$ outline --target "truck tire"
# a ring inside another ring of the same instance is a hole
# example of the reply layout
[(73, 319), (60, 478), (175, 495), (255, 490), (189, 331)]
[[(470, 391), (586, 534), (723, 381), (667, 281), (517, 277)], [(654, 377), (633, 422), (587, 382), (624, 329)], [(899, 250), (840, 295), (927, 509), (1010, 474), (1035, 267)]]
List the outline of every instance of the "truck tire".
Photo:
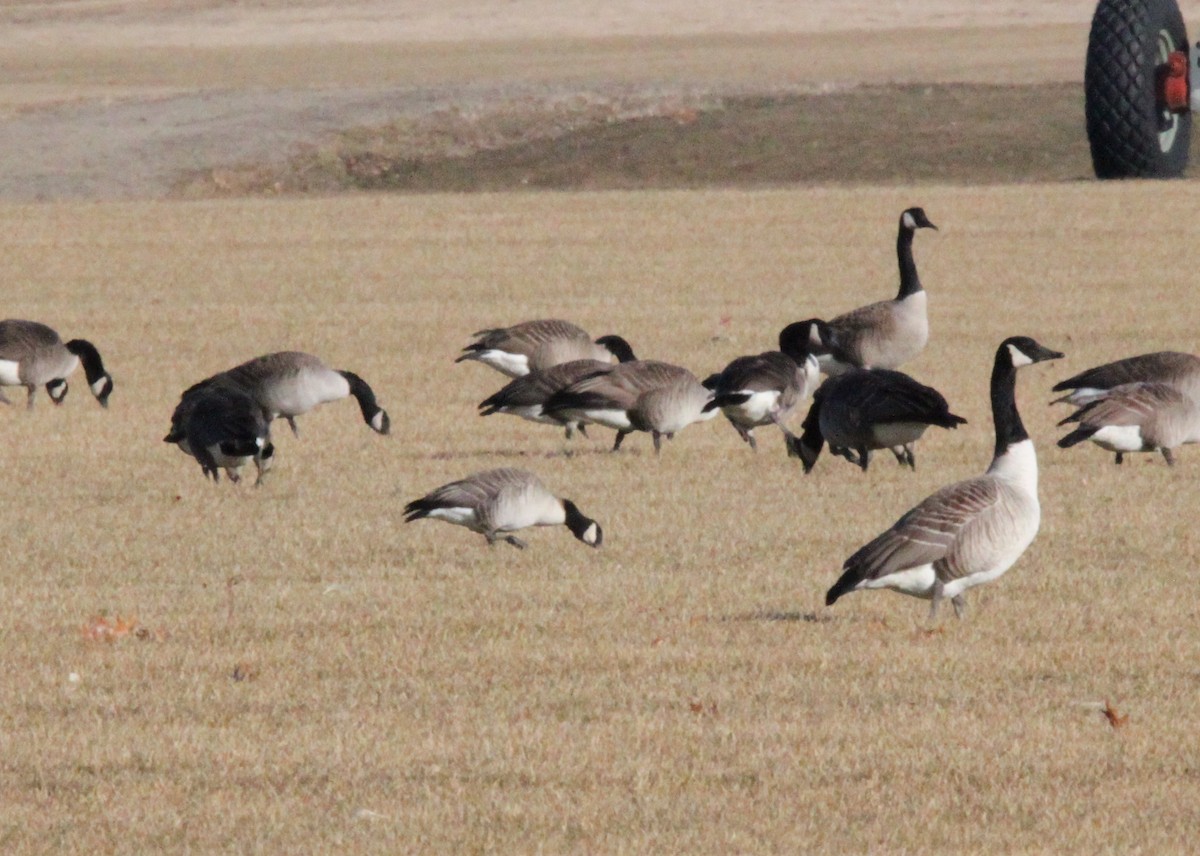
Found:
[(1181, 176), (1187, 164), (1190, 139), (1191, 113), (1173, 113), (1162, 104), (1158, 79), (1171, 51), (1188, 51), (1186, 29), (1176, 0), (1100, 0), (1091, 23), (1085, 70), (1085, 110), (1087, 131), (1095, 174), (1099, 179), (1126, 178), (1165, 178)]

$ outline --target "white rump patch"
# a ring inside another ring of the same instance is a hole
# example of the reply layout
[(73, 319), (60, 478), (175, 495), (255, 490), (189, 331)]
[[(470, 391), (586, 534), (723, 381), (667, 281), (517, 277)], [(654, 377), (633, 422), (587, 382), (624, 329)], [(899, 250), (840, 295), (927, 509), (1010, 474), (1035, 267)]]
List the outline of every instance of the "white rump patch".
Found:
[(479, 352), (477, 360), (513, 378), (521, 377), (528, 374), (530, 370), (528, 356), (510, 353), (501, 350), (491, 349)]
[(1145, 450), (1145, 446), (1140, 426), (1105, 426), (1095, 433), (1089, 439), (1104, 449), (1114, 452), (1139, 452)]
[(770, 420), (770, 415), (777, 407), (780, 394), (777, 390), (758, 391), (744, 390), (738, 390), (739, 393), (748, 394), (749, 398), (744, 403), (723, 408), (731, 414), (738, 414), (746, 420), (756, 425), (767, 424)]
[(902, 593), (921, 598), (928, 599), (932, 598), (934, 585), (936, 577), (932, 564), (927, 564), (890, 574), (877, 579), (864, 580), (855, 588), (868, 589), (887, 588)]
[(449, 508), (438, 508), (429, 512), (427, 516), (433, 519), (443, 520), (453, 524), (474, 528), (477, 522), (477, 517), (475, 509), (466, 507), (453, 507)]
[(0, 386), (16, 386), (21, 385), (19, 374), (19, 362), (10, 360), (0, 360)]
[(1010, 353), (1010, 357), (1013, 367), (1019, 367), (1033, 364), (1033, 360), (1016, 346), (1010, 343), (1008, 346)]

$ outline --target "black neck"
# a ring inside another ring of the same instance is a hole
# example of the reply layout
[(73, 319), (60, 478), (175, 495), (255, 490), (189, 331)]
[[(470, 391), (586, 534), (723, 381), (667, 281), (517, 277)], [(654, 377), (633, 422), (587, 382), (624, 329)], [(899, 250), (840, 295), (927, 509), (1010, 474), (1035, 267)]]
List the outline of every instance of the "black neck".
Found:
[(1016, 405), (1015, 393), (1017, 370), (1012, 363), (1012, 356), (1006, 344), (997, 352), (991, 378), (990, 393), (996, 439), (994, 453), (996, 457), (1003, 455), (1011, 445), (1029, 439)]
[(897, 252), (900, 276), (900, 285), (898, 298), (904, 298), (923, 290), (918, 274), (912, 251), (914, 230), (901, 223), (897, 240)]
[(80, 339), (74, 339), (66, 343), (67, 350), (78, 357), (83, 366), (89, 386), (104, 377), (105, 371), (99, 352), (90, 342)]
[(378, 404), (372, 389), (362, 378), (352, 372), (346, 371), (338, 371), (348, 382), (351, 394), (359, 404), (363, 419), (369, 424), (374, 417), (381, 409)]

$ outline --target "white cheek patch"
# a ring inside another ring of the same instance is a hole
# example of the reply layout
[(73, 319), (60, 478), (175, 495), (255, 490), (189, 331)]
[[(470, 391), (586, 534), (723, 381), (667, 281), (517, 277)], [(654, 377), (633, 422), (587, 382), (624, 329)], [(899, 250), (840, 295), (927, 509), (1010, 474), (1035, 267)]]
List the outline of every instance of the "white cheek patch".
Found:
[(911, 230), (917, 228), (915, 219), (911, 213), (906, 211), (902, 216), (902, 220), (904, 227)]
[(1009, 344), (1010, 358), (1014, 367), (1019, 367), (1033, 364), (1033, 360), (1027, 355), (1013, 344)]
[(378, 432), (382, 431), (384, 422), (384, 411), (381, 410), (372, 417), (370, 424), (373, 429)]
[(109, 379), (107, 376), (102, 376), (89, 386), (94, 396), (100, 396), (102, 393), (105, 386)]
[(19, 376), (19, 362), (10, 360), (0, 360), (0, 386), (16, 386), (21, 384)]
[(583, 534), (582, 540), (587, 544), (595, 546), (597, 539), (597, 525), (593, 523), (588, 526), (588, 527)]

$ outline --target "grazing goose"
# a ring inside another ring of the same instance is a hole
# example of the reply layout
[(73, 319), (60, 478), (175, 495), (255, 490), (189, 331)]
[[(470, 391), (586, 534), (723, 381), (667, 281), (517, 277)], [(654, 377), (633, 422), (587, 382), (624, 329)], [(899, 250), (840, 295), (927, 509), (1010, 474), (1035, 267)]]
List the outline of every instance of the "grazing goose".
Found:
[(704, 407), (705, 412), (719, 407), (741, 437), (756, 452), (757, 446), (753, 433), (755, 427), (774, 423), (782, 430), (786, 439), (792, 437), (786, 423), (794, 409), (812, 394), (819, 381), (819, 365), (810, 351), (812, 321), (790, 324), (779, 333), (779, 350), (751, 356), (738, 357), (705, 384), (713, 390), (715, 396)]
[(518, 378), (531, 372), (574, 360), (589, 359), (605, 362), (633, 360), (632, 350), (622, 337), (613, 335), (604, 336), (593, 342), (587, 332), (572, 323), (555, 318), (523, 322), (507, 328), (487, 329), (475, 332), (476, 341), (465, 347), (455, 362), (471, 360), (481, 362), (510, 377)]
[(258, 403), (269, 421), (283, 416), (295, 436), (299, 436), (294, 417), (308, 412), (319, 405), (353, 395), (358, 403), (363, 419), (372, 430), (385, 435), (390, 432), (390, 418), (384, 409), (380, 407), (370, 386), (360, 377), (352, 372), (331, 369), (315, 356), (300, 352), (277, 352), (255, 358), (200, 382), (185, 392), (185, 396), (194, 390), (218, 380), (241, 388)]
[[(545, 404), (555, 393), (588, 376), (605, 373), (615, 367), (612, 363), (584, 359), (558, 364), (514, 379), (500, 390), (479, 404), (480, 416), (486, 416), (498, 413), (512, 414), (534, 422), (564, 426), (566, 439), (570, 441), (576, 428), (586, 436), (586, 430), (582, 421), (548, 414), (544, 411)], [(634, 357), (631, 351), (622, 357), (621, 362), (633, 361)]]
[(1018, 367), (1063, 356), (1024, 336), (1006, 339), (996, 352), (990, 387), (996, 441), (993, 461), (985, 474), (944, 487), (903, 515), (892, 527), (855, 552), (844, 564), (842, 575), (826, 594), (827, 606), (851, 591), (884, 587), (931, 601), (930, 620), (935, 619), (940, 600), (950, 597), (959, 618), (965, 608), (965, 590), (1000, 577), (1017, 560), (1034, 539), (1039, 528), (1038, 469), (1034, 446), (1025, 430), (1016, 405), (1015, 388)]
[(1185, 444), (1200, 442), (1200, 403), (1167, 383), (1131, 383), (1113, 387), (1100, 398), (1093, 399), (1058, 424), (1079, 423), (1077, 427), (1057, 442), (1060, 447), (1067, 448), (1089, 439), (1105, 450), (1114, 451), (1116, 463), (1121, 465), (1125, 452), (1161, 452), (1168, 465), (1174, 465), (1173, 449)]
[(501, 539), (520, 549), (527, 547), (526, 543), (510, 533), (532, 526), (566, 525), (577, 539), (592, 547), (601, 547), (603, 531), (598, 523), (582, 514), (574, 502), (554, 496), (532, 472), (511, 468), (502, 468), (480, 472), (442, 486), (423, 497), (407, 504), (404, 510), (406, 522), (427, 518), (443, 520), (483, 534), (490, 546)]
[(661, 438), (672, 439), (675, 433), (693, 422), (708, 420), (718, 414), (716, 408), (705, 412), (705, 406), (712, 398), (712, 393), (687, 369), (661, 362), (636, 360), (619, 364), (608, 371), (588, 376), (554, 394), (544, 405), (544, 412), (564, 420), (600, 424), (618, 431), (612, 451), (619, 449), (626, 435), (634, 431), (644, 431), (652, 434), (656, 454), (661, 453)]
[(64, 343), (57, 332), (43, 324), (27, 320), (7, 319), (0, 322), (0, 403), (11, 404), (1, 389), (6, 386), (24, 386), (27, 391), (27, 408), (33, 408), (37, 386), (44, 386), (54, 404), (61, 404), (68, 391), (67, 378), (82, 362), (89, 387), (99, 403), (107, 408), (114, 381), (105, 369), (100, 354), (93, 344), (83, 339), (74, 339)]
[(788, 440), (789, 454), (801, 458), (806, 473), (811, 472), (826, 441), (832, 453), (860, 466), (864, 472), (868, 469), (870, 450), (889, 448), (899, 463), (915, 470), (915, 459), (912, 447), (930, 425), (951, 429), (966, 423), (965, 419), (950, 412), (948, 404), (939, 391), (916, 381), (902, 372), (884, 369), (855, 369), (828, 379), (817, 391), (798, 440)]
[(900, 216), (897, 249), (900, 277), (899, 291), (896, 298), (867, 305), (828, 320), (829, 335), (815, 352), (823, 372), (832, 376), (854, 367), (894, 369), (918, 355), (925, 348), (929, 333), (926, 295), (919, 278), (912, 250), (913, 237), (916, 229), (923, 228), (937, 229), (920, 207), (906, 209)]
[(217, 382), (205, 385), (184, 395), (172, 416), (172, 428), (163, 441), (174, 444), (198, 461), (205, 475), (219, 482), (219, 469), (225, 469), (231, 482), (239, 482), (239, 469), (251, 461), (255, 463), (258, 473), (255, 485), (260, 486), (273, 459), (274, 448), (269, 438), (269, 423), (258, 403), (243, 390), (235, 386)]
[(1051, 402), (1052, 404), (1063, 403), (1081, 406), (1104, 396), (1110, 389), (1127, 384), (1142, 382), (1168, 384), (1194, 400), (1200, 401), (1200, 359), (1190, 354), (1178, 352), (1157, 352), (1123, 359), (1088, 369), (1055, 385), (1053, 392), (1067, 391), (1068, 394)]

